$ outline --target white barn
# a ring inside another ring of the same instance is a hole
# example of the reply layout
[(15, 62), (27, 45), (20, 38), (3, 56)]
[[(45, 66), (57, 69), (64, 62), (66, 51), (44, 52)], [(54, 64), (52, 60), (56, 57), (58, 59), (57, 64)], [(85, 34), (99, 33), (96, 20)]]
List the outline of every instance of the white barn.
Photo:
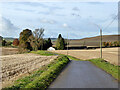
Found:
[(50, 47), (46, 50), (50, 51), (54, 51), (56, 49), (52, 47)]

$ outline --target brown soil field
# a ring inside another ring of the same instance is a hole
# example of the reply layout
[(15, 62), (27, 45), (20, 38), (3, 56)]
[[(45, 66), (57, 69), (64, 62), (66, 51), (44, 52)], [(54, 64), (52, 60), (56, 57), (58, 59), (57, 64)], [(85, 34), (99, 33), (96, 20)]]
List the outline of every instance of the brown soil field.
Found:
[(7, 55), (18, 54), (18, 48), (11, 48), (7, 47), (4, 47), (0, 48), (2, 52), (1, 53), (0, 55)]
[[(100, 58), (100, 49), (90, 49), (86, 50), (82, 49), (83, 50), (68, 50), (68, 55), (69, 55), (73, 56), (82, 60), (86, 60), (96, 58)], [(119, 51), (120, 48), (103, 48), (103, 59), (111, 63), (111, 64), (120, 65), (120, 62), (118, 60), (119, 56), (120, 58)], [(56, 51), (51, 51), (54, 52), (62, 54), (67, 54), (67, 50), (54, 50)]]
[(8, 55), (0, 56), (0, 59), (2, 63), (2, 87), (5, 87), (10, 85), (17, 79), (25, 74), (28, 74), (35, 70), (36, 70), (42, 66), (47, 64), (49, 63), (57, 57), (58, 56), (43, 56), (35, 54), (30, 53), (28, 54), (20, 54)]

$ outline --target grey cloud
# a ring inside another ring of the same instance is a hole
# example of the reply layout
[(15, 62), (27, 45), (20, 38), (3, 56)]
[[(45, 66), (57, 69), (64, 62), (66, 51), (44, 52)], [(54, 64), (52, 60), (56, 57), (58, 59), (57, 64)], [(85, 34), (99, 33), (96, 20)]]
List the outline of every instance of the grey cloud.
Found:
[(51, 13), (49, 12), (44, 12), (41, 11), (37, 13), (40, 14), (47, 15)]
[(99, 4), (103, 4), (103, 2), (86, 2), (89, 4), (93, 4), (94, 5)]
[[(49, 5), (45, 5), (48, 4), (48, 3), (40, 3), (40, 2), (21, 2), (21, 3), (20, 2), (16, 4), (30, 5), (29, 6), (33, 6), (33, 7), (43, 7), (43, 8), (49, 8), (50, 10), (56, 10), (56, 9), (65, 9), (61, 7), (57, 7), (57, 6), (49, 6)], [(50, 3), (49, 3), (50, 4)]]
[(46, 19), (40, 19), (40, 22), (44, 23), (53, 24), (58, 23), (54, 20), (50, 20)]
[(16, 8), (15, 10), (23, 11), (28, 12), (34, 12), (36, 10), (32, 10), (26, 9)]
[(14, 25), (10, 20), (3, 17), (1, 17), (0, 22), (0, 34), (5, 37), (14, 37), (12, 36), (17, 37), (18, 35), (16, 34), (20, 32), (18, 30), (20, 29)]
[(71, 10), (75, 11), (79, 11), (81, 10), (77, 7), (75, 7)]

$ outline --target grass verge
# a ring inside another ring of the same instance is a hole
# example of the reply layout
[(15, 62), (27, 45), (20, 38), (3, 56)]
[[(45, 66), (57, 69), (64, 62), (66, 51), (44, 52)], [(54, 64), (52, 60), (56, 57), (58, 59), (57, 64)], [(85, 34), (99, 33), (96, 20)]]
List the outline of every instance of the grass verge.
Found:
[(54, 53), (46, 51), (40, 50), (36, 51), (32, 51), (29, 53), (39, 54), (40, 55), (49, 56), (56, 55)]
[(111, 64), (108, 62), (102, 59), (90, 59), (89, 61), (96, 65), (98, 67), (102, 69), (113, 76), (115, 78), (119, 81), (120, 81), (120, 77), (119, 79), (120, 73), (120, 66), (118, 66)]
[(47, 88), (50, 84), (57, 76), (60, 72), (66, 65), (69, 61), (69, 59), (65, 56), (59, 56), (55, 61), (46, 66), (45, 66), (37, 71), (36, 71), (32, 74), (29, 76), (27, 76), (16, 81), (15, 83), (16, 84), (12, 86), (7, 88), (3, 88), (3, 90), (12, 90), (27, 89), (39, 89), (43, 90)]

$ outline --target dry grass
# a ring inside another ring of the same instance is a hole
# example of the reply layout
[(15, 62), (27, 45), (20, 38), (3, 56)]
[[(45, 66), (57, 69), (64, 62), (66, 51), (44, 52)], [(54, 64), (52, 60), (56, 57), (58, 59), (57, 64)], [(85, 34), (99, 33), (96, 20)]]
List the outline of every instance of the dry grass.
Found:
[[(68, 55), (78, 58), (84, 60), (92, 59), (96, 58), (100, 58), (100, 49), (92, 49), (90, 50), (68, 50)], [(105, 60), (111, 63), (111, 64), (120, 65), (120, 62), (118, 62), (118, 58), (119, 56), (118, 52), (119, 48), (103, 48), (103, 56), (104, 60)], [(57, 50), (55, 51), (52, 52), (63, 54), (67, 54), (67, 50)]]

